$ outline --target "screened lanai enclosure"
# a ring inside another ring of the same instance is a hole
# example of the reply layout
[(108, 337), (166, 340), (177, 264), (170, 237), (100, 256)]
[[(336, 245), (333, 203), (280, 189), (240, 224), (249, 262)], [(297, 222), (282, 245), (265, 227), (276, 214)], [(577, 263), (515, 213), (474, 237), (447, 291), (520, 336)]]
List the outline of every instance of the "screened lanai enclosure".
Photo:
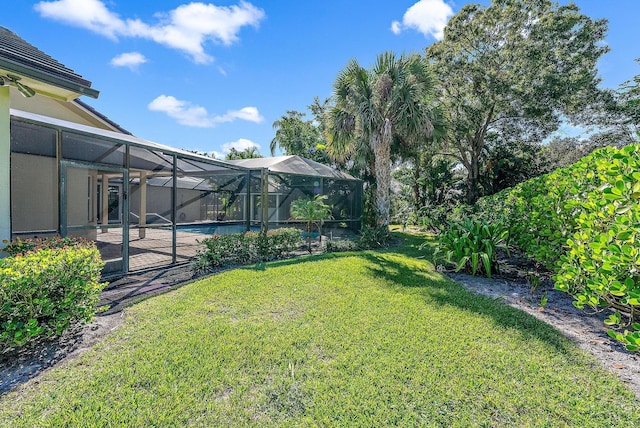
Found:
[(274, 160), (271, 166), (224, 162), (151, 142), (129, 135), (90, 127), (35, 114), (11, 110), (11, 238), (55, 235), (83, 237), (95, 241), (106, 264), (104, 274), (117, 274), (189, 262), (201, 247), (198, 241), (208, 235), (302, 225), (289, 219), (290, 203), (297, 198), (325, 194), (333, 208), (333, 220), (328, 224), (330, 233), (359, 229), (362, 210), (362, 183), (352, 177), (298, 158), (287, 161), (307, 165), (306, 173), (285, 171)]
[(338, 236), (348, 231), (356, 231), (360, 229), (362, 212), (362, 182), (347, 174), (320, 163), (297, 156), (280, 156), (282, 157), (257, 158), (229, 161), (230, 164), (246, 167), (256, 172), (264, 171), (261, 182), (269, 199), (267, 212), (259, 212), (261, 205), (261, 192), (253, 192), (251, 206), (259, 209), (251, 212), (253, 220), (266, 218), (268, 223), (269, 227), (282, 227), (299, 226), (301, 222), (290, 219), (290, 207), (292, 202), (298, 199), (309, 199), (319, 194), (328, 196), (325, 203), (332, 206), (332, 217), (324, 222), (323, 231), (329, 234)]

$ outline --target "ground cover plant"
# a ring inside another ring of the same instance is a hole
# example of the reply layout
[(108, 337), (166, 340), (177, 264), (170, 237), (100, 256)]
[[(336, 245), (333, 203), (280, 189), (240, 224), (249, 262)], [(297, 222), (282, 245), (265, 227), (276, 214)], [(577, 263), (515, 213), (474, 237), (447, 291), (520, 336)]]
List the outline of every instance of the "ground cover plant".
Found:
[(405, 236), (405, 246), (388, 250), (324, 255), (266, 263), (224, 272), (128, 308), (125, 323), (100, 344), (67, 365), (52, 370), (21, 389), (0, 397), (0, 426), (13, 426), (397, 426), (639, 426), (636, 397), (612, 375), (598, 368), (597, 363), (551, 327), (496, 300), (473, 294), (434, 270), (428, 258), (418, 258), (423, 237)]
[(10, 244), (6, 250), (11, 256), (0, 260), (0, 352), (5, 352), (33, 341), (39, 337), (59, 335), (75, 322), (88, 322), (93, 318), (102, 288), (107, 284), (99, 284), (101, 270), (104, 264), (94, 243), (90, 241), (58, 238), (52, 238), (44, 240), (27, 240)]

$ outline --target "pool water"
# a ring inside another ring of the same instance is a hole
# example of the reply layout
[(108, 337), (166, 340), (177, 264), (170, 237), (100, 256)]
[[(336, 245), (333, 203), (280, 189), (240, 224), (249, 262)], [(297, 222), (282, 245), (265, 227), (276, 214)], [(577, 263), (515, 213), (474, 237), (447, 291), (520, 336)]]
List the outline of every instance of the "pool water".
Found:
[[(236, 233), (243, 233), (247, 230), (245, 225), (221, 225), (203, 224), (201, 225), (186, 225), (182, 226), (178, 225), (177, 228), (178, 231), (208, 235), (218, 234), (220, 235)], [(259, 231), (261, 227), (251, 226), (251, 231)]]

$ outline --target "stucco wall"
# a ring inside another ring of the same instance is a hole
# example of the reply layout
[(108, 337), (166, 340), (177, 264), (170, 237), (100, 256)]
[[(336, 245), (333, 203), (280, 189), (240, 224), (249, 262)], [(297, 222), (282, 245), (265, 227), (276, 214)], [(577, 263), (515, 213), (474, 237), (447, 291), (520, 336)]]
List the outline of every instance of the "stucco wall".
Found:
[(11, 153), (11, 193), (12, 215), (12, 228), (13, 232), (49, 230), (56, 230), (58, 226), (58, 178), (56, 162), (56, 158), (15, 153)]
[[(200, 196), (201, 192), (196, 190), (182, 189), (177, 189), (177, 222), (179, 223), (200, 221), (201, 211)], [(169, 219), (171, 215), (171, 188), (155, 186), (147, 186), (147, 214), (158, 213)], [(135, 185), (131, 188), (130, 201), (130, 211), (139, 216), (140, 208), (140, 197), (139, 186)], [(154, 221), (154, 217), (150, 215), (148, 217), (149, 222)], [(187, 205), (181, 207), (182, 203)]]
[(38, 94), (30, 98), (23, 97), (15, 88), (11, 87), (11, 91), (10, 108), (42, 115), (107, 130), (118, 131), (89, 113), (74, 103), (61, 101)]

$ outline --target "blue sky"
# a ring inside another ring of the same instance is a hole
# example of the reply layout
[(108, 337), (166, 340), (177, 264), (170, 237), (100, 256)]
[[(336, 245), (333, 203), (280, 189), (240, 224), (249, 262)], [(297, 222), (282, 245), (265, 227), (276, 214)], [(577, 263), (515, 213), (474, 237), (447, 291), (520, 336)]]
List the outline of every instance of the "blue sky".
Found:
[[(334, 78), (352, 57), (368, 67), (380, 51), (421, 52), (439, 37), (447, 20), (467, 2), (438, 0), (337, 0), (309, 1), (299, 0), (190, 2), (186, 0), (62, 0), (30, 1), (20, 0), (4, 8), (0, 23), (92, 82), (101, 93), (97, 100), (83, 97), (85, 101), (139, 137), (175, 147), (223, 155), (232, 146), (241, 149), (248, 145), (257, 145), (266, 156), (274, 134), (272, 124), (289, 110), (305, 111), (315, 96), (330, 97)], [(606, 41), (612, 50), (598, 64), (604, 87), (614, 87), (640, 73), (640, 67), (633, 61), (640, 56), (640, 45), (636, 38), (640, 4), (639, 0), (575, 0), (582, 12), (593, 18), (609, 19), (609, 30)]]

